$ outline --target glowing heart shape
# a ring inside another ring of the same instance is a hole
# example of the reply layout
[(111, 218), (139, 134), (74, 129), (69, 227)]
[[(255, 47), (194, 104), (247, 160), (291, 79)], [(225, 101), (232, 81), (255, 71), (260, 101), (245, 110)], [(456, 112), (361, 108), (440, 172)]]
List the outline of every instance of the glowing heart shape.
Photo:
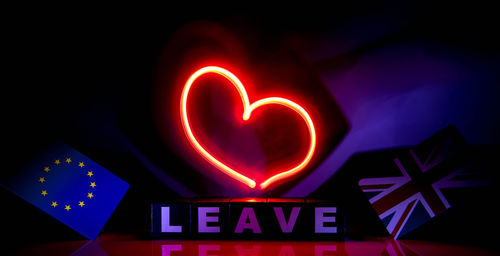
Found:
[(206, 160), (219, 170), (236, 180), (252, 188), (256, 186), (255, 181), (223, 163), (216, 158), (205, 149), (198, 141), (191, 128), (187, 111), (187, 104), (189, 92), (197, 78), (208, 73), (214, 73), (223, 76), (235, 86), (239, 93), (244, 106), (243, 120), (248, 120), (253, 110), (261, 106), (271, 104), (278, 104), (290, 108), (299, 114), (303, 119), (307, 125), (310, 136), (310, 143), (308, 151), (302, 162), (294, 167), (279, 172), (258, 185), (260, 189), (264, 189), (274, 183), (290, 177), (296, 175), (306, 167), (311, 160), (315, 150), (316, 142), (316, 134), (313, 122), (306, 110), (296, 103), (288, 99), (277, 97), (272, 97), (261, 99), (251, 104), (249, 102), (248, 96), (243, 85), (237, 77), (227, 70), (216, 66), (208, 66), (198, 70), (189, 77), (183, 89), (181, 99), (181, 119), (184, 131), (189, 141), (196, 151)]

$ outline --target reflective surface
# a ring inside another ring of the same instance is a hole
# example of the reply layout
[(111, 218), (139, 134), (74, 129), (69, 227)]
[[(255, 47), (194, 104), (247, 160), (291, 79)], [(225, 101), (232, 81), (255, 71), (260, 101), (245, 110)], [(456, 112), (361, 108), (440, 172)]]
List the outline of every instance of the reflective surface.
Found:
[(498, 255), (498, 252), (483, 248), (418, 241), (399, 241), (384, 239), (375, 239), (368, 241), (324, 242), (263, 241), (186, 241), (164, 240), (139, 240), (135, 237), (120, 235), (103, 235), (94, 241), (75, 241), (39, 244), (17, 250), (13, 253), (19, 255), (160, 255), (164, 256), (201, 255), (205, 256), (226, 255), (246, 256), (273, 255), (279, 256), (308, 255), (427, 255)]

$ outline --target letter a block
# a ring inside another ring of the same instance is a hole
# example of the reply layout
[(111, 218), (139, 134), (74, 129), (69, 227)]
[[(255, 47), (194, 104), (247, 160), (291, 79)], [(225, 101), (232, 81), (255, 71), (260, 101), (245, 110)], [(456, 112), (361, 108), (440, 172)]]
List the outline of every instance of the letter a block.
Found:
[(266, 213), (267, 199), (263, 198), (240, 198), (236, 199), (231, 199), (230, 204), (230, 229), (229, 239), (264, 239), (264, 232), (263, 228), (266, 223), (264, 222)]
[(305, 206), (305, 199), (272, 198), (268, 198), (268, 209), (266, 219), (269, 219), (268, 223), (266, 226), (269, 232), (268, 239), (278, 239), (277, 238), (285, 240), (308, 240), (307, 228), (310, 223), (303, 217), (308, 215), (307, 214)]

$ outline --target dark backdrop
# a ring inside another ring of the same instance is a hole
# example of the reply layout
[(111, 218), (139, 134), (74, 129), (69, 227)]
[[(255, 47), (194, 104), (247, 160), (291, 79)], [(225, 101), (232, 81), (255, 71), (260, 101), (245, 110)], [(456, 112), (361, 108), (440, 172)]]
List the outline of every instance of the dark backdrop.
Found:
[[(176, 174), (165, 178), (173, 187), (169, 187), (150, 170), (157, 168), (166, 172), (192, 167), (163, 144), (158, 133), (150, 100), (158, 77), (158, 65), (165, 47), (176, 31), (186, 24), (199, 20), (214, 22), (238, 31), (248, 31), (260, 40), (246, 42), (257, 56), (285, 46), (302, 56), (311, 68), (334, 75), (347, 70), (358, 56), (367, 55), (378, 48), (397, 42), (410, 40), (427, 46), (429, 42), (462, 53), (482, 64), (474, 68), (492, 71), (485, 77), (477, 71), (469, 82), (480, 81), (488, 86), (485, 93), (473, 92), (476, 98), (490, 99), (497, 96), (499, 40), (497, 36), (498, 17), (494, 8), (477, 3), (472, 4), (423, 2), (397, 3), (334, 2), (323, 6), (312, 4), (291, 6), (263, 3), (216, 6), (210, 4), (180, 3), (157, 6), (75, 6), (20, 6), (8, 8), (2, 35), (4, 43), (3, 122), (4, 167), (7, 171), (14, 170), (46, 144), (61, 139), (131, 184), (129, 191), (103, 230), (109, 232), (132, 232), (147, 233), (149, 226), (149, 204), (179, 197), (179, 193), (202, 197), (207, 188), (200, 188), (201, 193), (188, 184), (176, 183)], [(69, 229), (8, 192), (2, 189), (2, 233), (9, 241), (38, 242), (81, 238)], [(458, 231), (469, 237), (485, 237), (484, 241), (480, 239), (471, 239), (476, 243), (486, 244), (490, 225), (455, 228), (455, 222), (450, 222), (442, 228), (450, 230), (437, 238), (429, 227), (411, 237), (420, 239), (451, 240), (445, 237)], [(482, 110), (476, 114), (489, 120), (480, 140), (498, 144), (498, 105), (491, 105), (486, 113)], [(476, 211), (466, 210), (450, 219), (457, 220), (464, 218), (466, 222), (478, 219), (498, 225), (495, 215), (481, 213), (484, 209)], [(380, 227), (355, 229), (358, 234), (379, 234)], [(333, 46), (322, 53), (311, 49), (324, 48), (325, 41)], [(346, 40), (341, 44), (335, 40), (336, 35)], [(141, 140), (146, 137), (147, 144), (133, 143)], [(358, 22), (372, 24), (358, 27)], [(323, 58), (321, 54), (338, 58)], [(148, 159), (156, 159), (152, 164)], [(360, 199), (353, 195), (352, 200)]]

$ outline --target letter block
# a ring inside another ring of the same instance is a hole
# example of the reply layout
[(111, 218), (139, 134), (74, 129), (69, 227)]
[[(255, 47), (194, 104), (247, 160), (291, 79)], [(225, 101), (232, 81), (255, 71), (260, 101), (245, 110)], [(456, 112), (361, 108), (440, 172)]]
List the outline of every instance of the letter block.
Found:
[(152, 210), (152, 231), (153, 237), (169, 238), (176, 239), (187, 239), (191, 237), (190, 233), (190, 201), (183, 202), (181, 201), (179, 202), (163, 204), (153, 204), (151, 208)]
[(216, 239), (223, 238), (228, 234), (229, 216), (229, 198), (193, 200), (191, 203), (191, 229), (192, 237), (198, 239)]
[(309, 240), (308, 234), (306, 233), (308, 225), (312, 224), (303, 216), (307, 216), (304, 199), (286, 198), (268, 198), (268, 207), (269, 211), (267, 219), (270, 219), (268, 227), (270, 235), (269, 239), (275, 239), (278, 235), (280, 240)]
[(344, 217), (342, 209), (336, 204), (331, 202), (319, 200), (310, 199), (306, 199), (306, 214), (305, 219), (313, 222), (312, 225), (307, 225), (307, 229), (306, 233), (310, 234), (313, 240), (342, 240), (344, 236)]
[(231, 234), (228, 236), (232, 239), (264, 239), (263, 227), (267, 223), (263, 222), (266, 214), (267, 198), (236, 198), (230, 200), (230, 224)]

